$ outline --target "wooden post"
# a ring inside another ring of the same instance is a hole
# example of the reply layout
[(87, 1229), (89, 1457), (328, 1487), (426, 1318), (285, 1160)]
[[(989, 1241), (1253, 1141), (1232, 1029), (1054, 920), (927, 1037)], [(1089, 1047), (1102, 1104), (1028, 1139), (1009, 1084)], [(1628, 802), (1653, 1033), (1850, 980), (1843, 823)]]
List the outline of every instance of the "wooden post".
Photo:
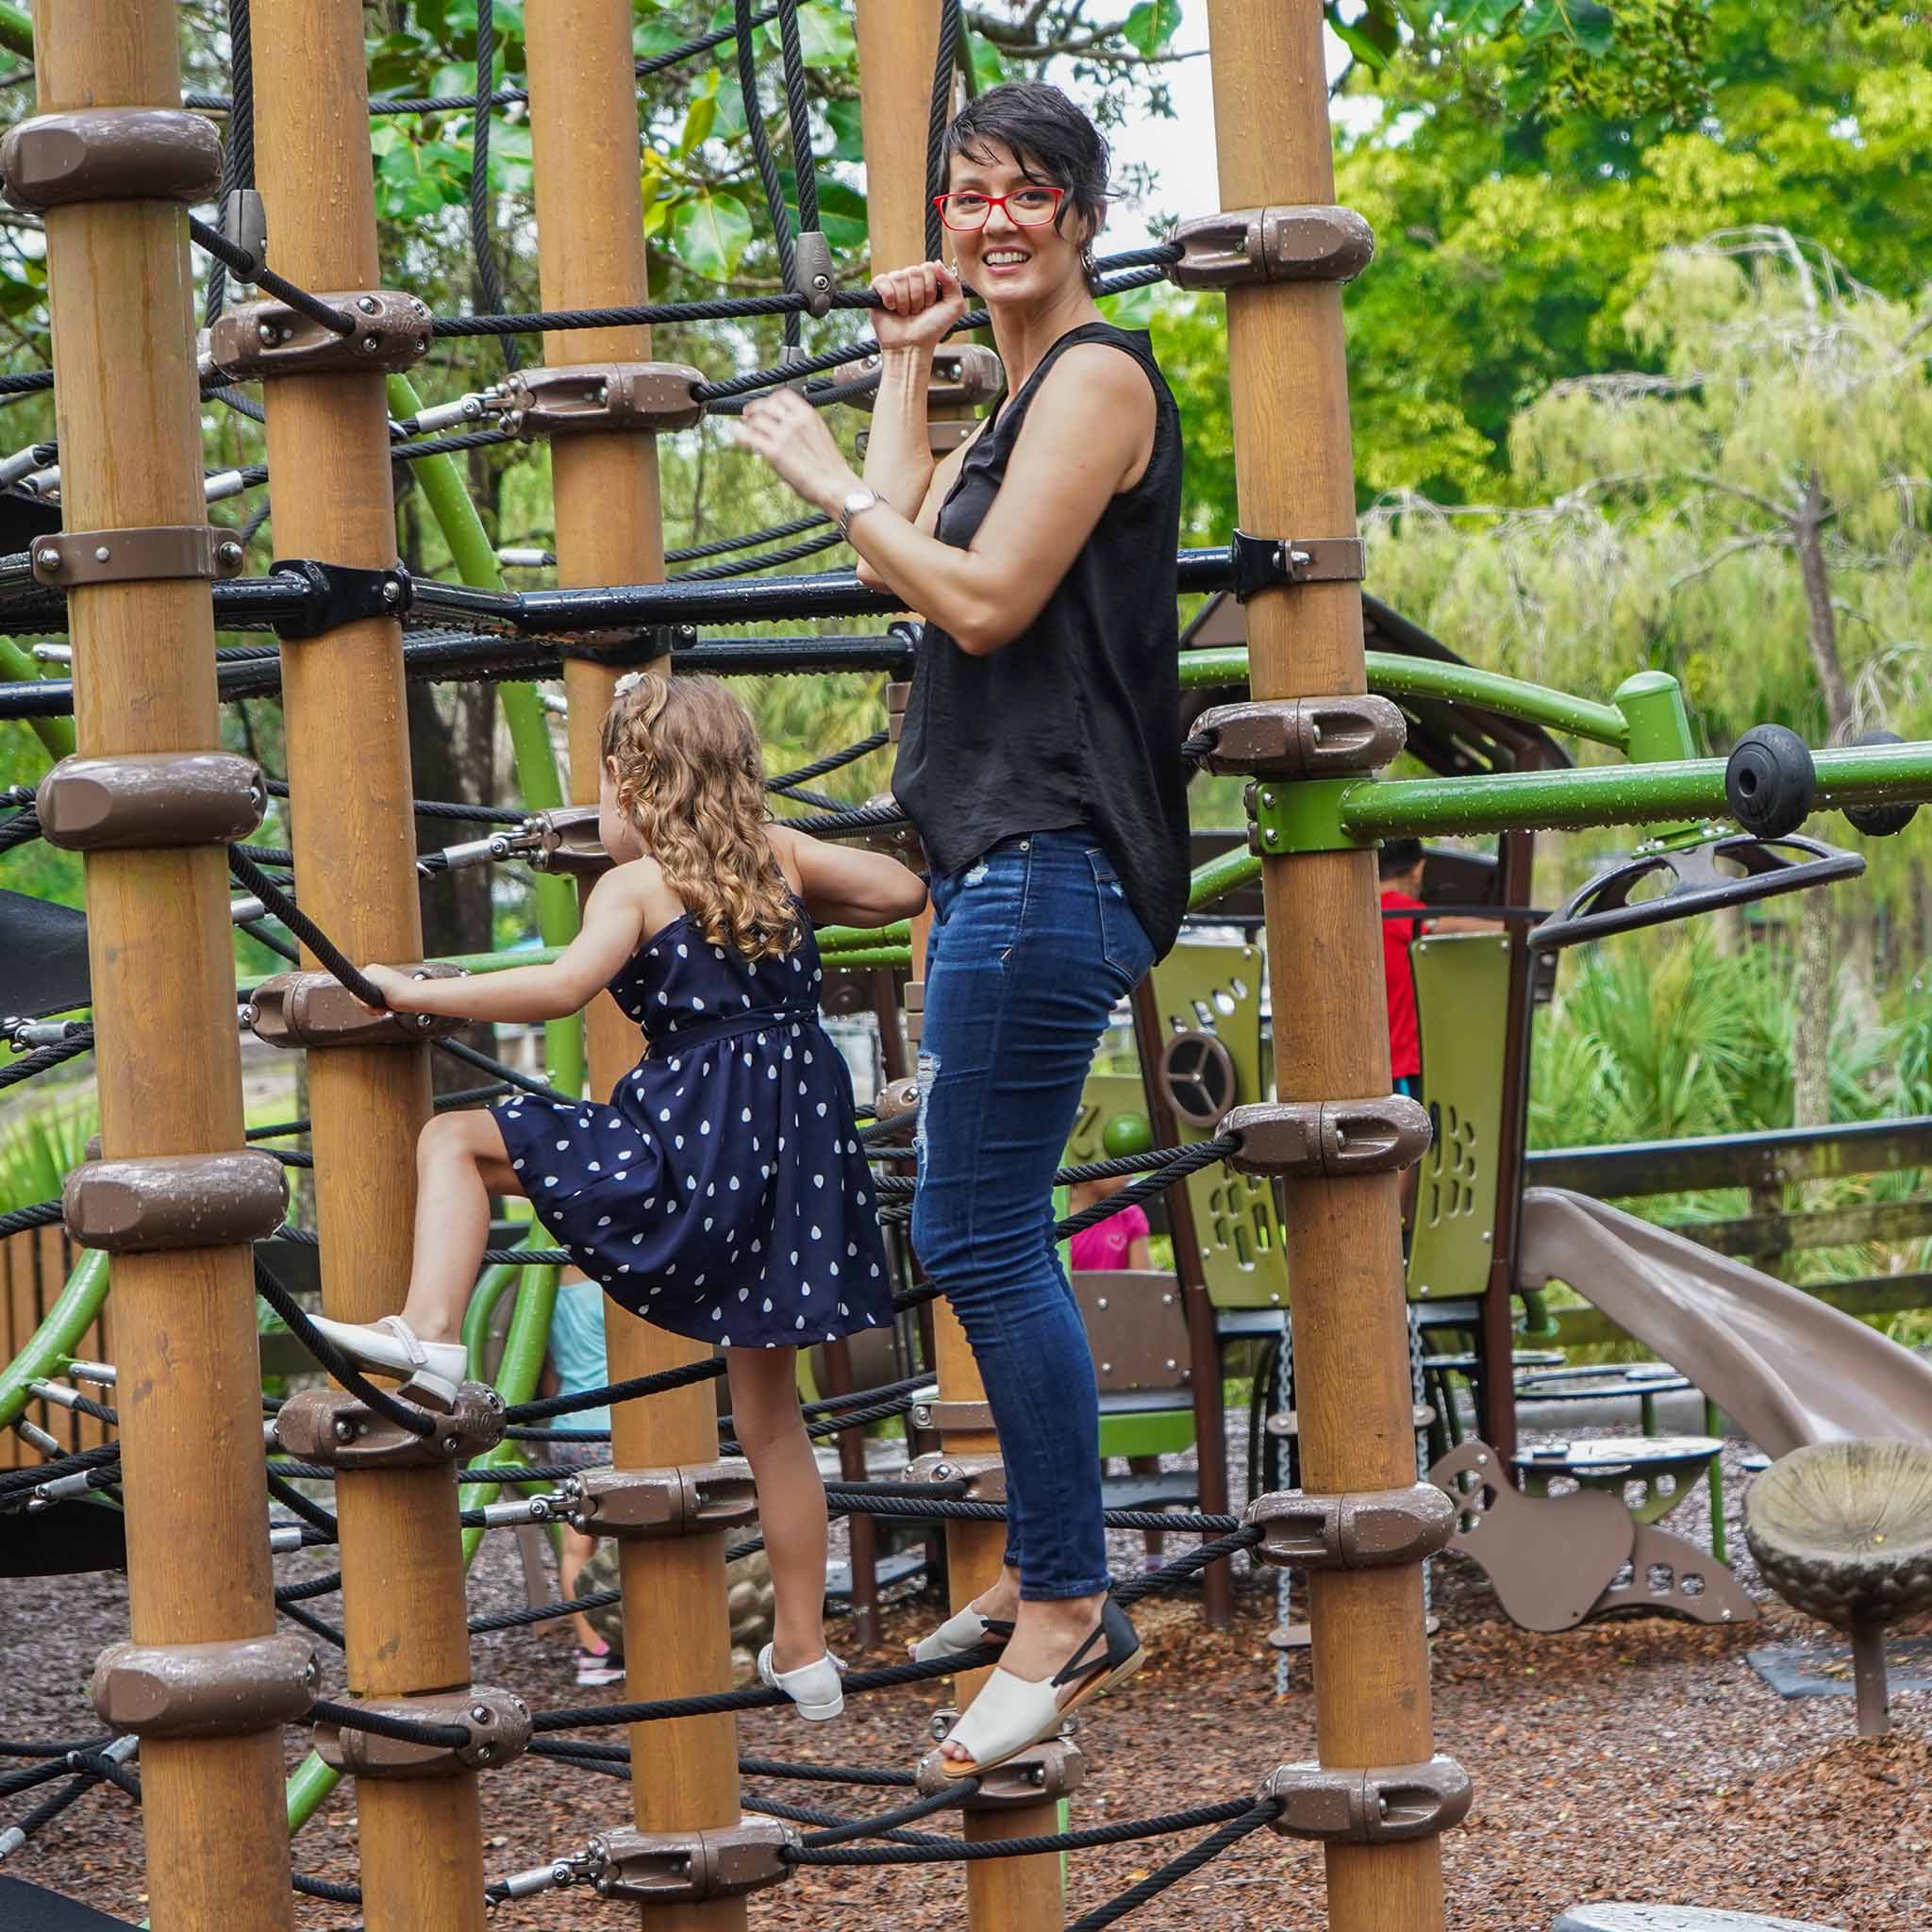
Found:
[[(1409, 1486), (1417, 1479), (1396, 1179), (1393, 1174), (1340, 1182), (1287, 1182), (1286, 1217), (1305, 1488), (1319, 1494)], [(1349, 538), (1357, 533), (1341, 292), (1332, 283), (1287, 283), (1232, 288), (1226, 301), (1238, 502), (1243, 529), (1293, 539)], [(1374, 853), (1351, 850), (1263, 859), (1278, 1093), (1284, 1102), (1386, 1095), (1391, 1089)], [(1208, 0), (1219, 174), (1224, 208), (1334, 202), (1334, 183), (1320, 4)], [(1315, 1573), (1309, 1576), (1319, 1759), (1327, 1766), (1360, 1767), (1414, 1763), (1431, 1756), (1430, 1688), (1419, 1566)], [(1366, 689), (1359, 587), (1344, 581), (1270, 590), (1248, 602), (1251, 690), (1257, 699), (1358, 693)], [(1439, 1841), (1431, 1838), (1386, 1846), (1329, 1846), (1326, 1861), (1331, 1932), (1439, 1932), (1444, 1924)]]
[[(124, 1459), (131, 1635), (140, 1644), (180, 1644), (261, 1637), (275, 1629), (258, 1408), (253, 1279), (246, 1247), (117, 1255), (112, 1280)], [(116, 201), (54, 207), (44, 221), (65, 525), (71, 531), (206, 524), (186, 210), (176, 201)], [(226, 870), (219, 846), (91, 852), (84, 866), (103, 1141), (111, 1158), (212, 1153), (242, 1147), (243, 1126)], [(147, 1741), (142, 1755), (149, 1907), (159, 1924), (187, 1932), (238, 1925), (289, 1927), (292, 1918), (279, 1731), (240, 1737)], [(78, 753), (86, 757), (219, 748), (211, 595), (205, 579), (80, 586), (70, 594)], [(115, 0), (62, 0), (38, 8), (36, 89), (41, 111), (112, 107), (181, 108), (175, 9)], [(183, 1561), (184, 1553), (217, 1553), (220, 1561)]]
[[(648, 299), (638, 156), (639, 125), (629, 0), (545, 0), (528, 13), (526, 36), (541, 300), (547, 308), (641, 305)], [(635, 1701), (718, 1691), (731, 1681), (723, 1533), (620, 1546), (627, 1695)], [(558, 584), (579, 586), (661, 581), (664, 572), (656, 436), (625, 432), (558, 438), (551, 448)], [(735, 1719), (724, 1714), (633, 1728), (633, 1803), (639, 1826), (658, 1830), (735, 1825), (740, 1816)], [(661, 1467), (715, 1460), (718, 1440), (715, 1385), (704, 1382), (613, 1408), (613, 1461), (621, 1467)], [(566, 661), (572, 801), (595, 803), (599, 789), (601, 726), (618, 674), (608, 667), (573, 659)], [(658, 1372), (709, 1357), (709, 1346), (654, 1327), (606, 1303), (607, 1358), (615, 1380)], [(591, 1091), (602, 1096), (639, 1058), (639, 1032), (603, 993), (586, 1016)], [(646, 327), (556, 332), (544, 338), (545, 362), (558, 367), (651, 358)], [(652, 1908), (647, 1923), (667, 1932), (742, 1932), (746, 1903), (728, 1899)]]
[[(869, 239), (874, 271), (924, 261), (928, 117), (939, 42), (940, 7), (908, 5), (905, 0), (858, 0), (856, 18), (867, 181)], [(1063, 1924), (1061, 1859), (1044, 1855), (970, 1863), (966, 1868), (969, 1924), (974, 1932), (1045, 1932)], [(1001, 1567), (1006, 1535), (1003, 1523), (949, 1522), (945, 1536), (951, 1607), (961, 1608), (995, 1579)], [(985, 1405), (985, 1390), (964, 1330), (946, 1301), (932, 1304), (939, 1395), (941, 1402)], [(966, 1815), (963, 1830), (968, 1840), (1048, 1834), (1058, 1828), (1059, 1805), (1050, 1800), (1000, 1812)], [(944, 1432), (941, 1444), (949, 1454), (971, 1457), (998, 1455), (998, 1436), (988, 1426)], [(931, 914), (924, 913), (912, 924), (914, 975), (922, 979)], [(989, 1674), (981, 1670), (956, 1679), (957, 1701), (963, 1709)]]
[[(294, 843), (303, 906), (353, 959), (394, 962), (422, 957), (399, 623), (370, 617), (285, 648), (281, 656)], [(255, 0), (252, 23), (259, 179), (280, 271), (317, 292), (381, 288), (369, 140), (362, 8), (352, 0)], [(367, 1322), (397, 1308), (409, 1274), (415, 1199), (415, 1139), (431, 1108), (427, 1048), (400, 1045), (314, 1051), (308, 1062), (324, 1307), (335, 1319)], [(444, 1468), (341, 1474), (337, 1485), (349, 1690), (360, 1698), (449, 1690), (469, 1682), (469, 1648), (456, 1491)], [(372, 373), (284, 375), (263, 383), (277, 552), (363, 570), (397, 562), (384, 375)], [(485, 1913), (476, 1778), (469, 1773), (421, 1780), (362, 1779), (356, 1788), (365, 1919), (370, 1932), (482, 1932)]]

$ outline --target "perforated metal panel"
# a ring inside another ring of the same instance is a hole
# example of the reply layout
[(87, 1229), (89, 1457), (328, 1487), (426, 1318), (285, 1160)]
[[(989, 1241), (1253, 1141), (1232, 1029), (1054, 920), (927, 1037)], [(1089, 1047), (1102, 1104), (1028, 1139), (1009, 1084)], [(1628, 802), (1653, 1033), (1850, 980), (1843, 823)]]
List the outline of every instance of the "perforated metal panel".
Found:
[(1411, 1299), (1473, 1296), (1487, 1291), (1494, 1231), (1509, 961), (1507, 937), (1494, 932), (1424, 937), (1411, 949), (1423, 1053), (1423, 1099), (1430, 1114), (1435, 1138), (1421, 1165), (1407, 1281)]

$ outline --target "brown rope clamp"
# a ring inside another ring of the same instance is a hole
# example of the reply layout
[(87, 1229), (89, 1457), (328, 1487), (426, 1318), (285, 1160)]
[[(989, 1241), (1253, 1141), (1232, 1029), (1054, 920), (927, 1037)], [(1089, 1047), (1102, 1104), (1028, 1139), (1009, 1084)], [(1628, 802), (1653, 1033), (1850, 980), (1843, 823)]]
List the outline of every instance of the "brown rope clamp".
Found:
[(364, 1778), (409, 1779), (443, 1776), (508, 1764), (525, 1752), (533, 1730), (529, 1709), (522, 1698), (500, 1689), (474, 1685), (460, 1690), (378, 1699), (343, 1699), (374, 1716), (419, 1724), (458, 1726), (470, 1734), (463, 1744), (428, 1743), (331, 1724), (318, 1724), (314, 1740), (316, 1753), (330, 1768)]
[(702, 371), (687, 365), (651, 361), (523, 369), (512, 374), (505, 384), (507, 427), (523, 440), (614, 431), (667, 432), (692, 426), (704, 418), (707, 404), (693, 396), (692, 389), (708, 380)]
[(1008, 1492), (1004, 1464), (998, 1457), (957, 1456), (941, 1449), (911, 1459), (900, 1479), (910, 1484), (947, 1484), (962, 1480), (965, 1486), (962, 1501), (1005, 1504)]
[(282, 1227), (288, 1208), (287, 1185), (280, 1163), (264, 1150), (236, 1150), (211, 1154), (105, 1159), (86, 1162), (68, 1174), (62, 1191), (62, 1215), (68, 1233), (80, 1245), (111, 1253), (135, 1253), (225, 1246), (263, 1239)]
[(1424, 1763), (1367, 1769), (1332, 1769), (1306, 1762), (1281, 1765), (1263, 1782), (1258, 1796), (1263, 1802), (1281, 1801), (1283, 1808), (1271, 1827), (1279, 1836), (1339, 1843), (1383, 1844), (1433, 1837), (1463, 1821), (1473, 1795), (1470, 1775), (1453, 1759), (1439, 1754)]
[(918, 1107), (918, 1084), (916, 1078), (908, 1076), (889, 1083), (879, 1089), (874, 1099), (874, 1121), (881, 1124), (891, 1122), (908, 1122), (916, 1118)]
[(1338, 697), (1248, 701), (1213, 708), (1197, 718), (1192, 732), (1209, 743), (1200, 761), (1202, 769), (1214, 774), (1286, 779), (1369, 774), (1389, 765), (1406, 745), (1406, 723), (1398, 707), (1384, 697), (1362, 694)]
[(604, 1466), (584, 1470), (558, 1484), (559, 1510), (579, 1532), (626, 1541), (652, 1540), (709, 1533), (742, 1526), (757, 1519), (757, 1493), (748, 1460), (728, 1458), (713, 1462), (641, 1470)]
[[(249, 995), (250, 1024), (257, 1037), (275, 1047), (370, 1046), (416, 1042), (458, 1033), (472, 1023), (460, 1016), (415, 1012), (372, 1011), (331, 974), (318, 970), (280, 974), (259, 983)], [(413, 978), (432, 979), (463, 976), (463, 969), (438, 961), (402, 968)]]
[(244, 560), (244, 547), (233, 532), (201, 524), (48, 533), (33, 540), (29, 555), (30, 571), (38, 583), (60, 589), (125, 582), (229, 578), (239, 575)]
[[(1056, 1801), (1071, 1793), (1083, 1780), (1087, 1759), (1071, 1739), (1056, 1738), (1035, 1745), (990, 1770), (974, 1774), (979, 1789), (959, 1807), (966, 1813), (1006, 1811), (1024, 1806)], [(938, 1748), (922, 1757), (916, 1771), (916, 1788), (924, 1795), (932, 1796), (944, 1790), (958, 1790), (960, 1781), (947, 1776), (941, 1752)]]
[(158, 752), (110, 757), (66, 757), (42, 779), (35, 801), (42, 834), (50, 844), (68, 850), (128, 849), (231, 843), (256, 829), (267, 809), (268, 794), (261, 771), (252, 758), (225, 752)]
[(223, 171), (223, 142), (213, 124), (201, 115), (178, 108), (107, 107), (49, 113), (21, 122), (0, 142), (0, 172), (8, 199), (17, 207), (37, 212), (73, 204), (122, 201), (205, 202), (219, 192)]
[(749, 1816), (731, 1826), (679, 1832), (648, 1833), (627, 1826), (590, 1839), (586, 1853), (600, 1868), (591, 1883), (600, 1897), (656, 1905), (735, 1898), (789, 1879), (793, 1868), (787, 1854), (802, 1841), (797, 1831), (775, 1820)]
[(1259, 1562), (1306, 1570), (1359, 1570), (1418, 1563), (1445, 1547), (1454, 1532), (1457, 1511), (1449, 1496), (1432, 1484), (1421, 1483), (1407, 1488), (1323, 1495), (1293, 1491), (1264, 1494), (1249, 1505), (1242, 1523), (1262, 1528), (1262, 1538), (1252, 1553)]
[(1420, 1103), (1405, 1095), (1391, 1094), (1360, 1100), (1252, 1104), (1234, 1108), (1221, 1120), (1219, 1133), (1235, 1137), (1236, 1147), (1224, 1157), (1228, 1166), (1241, 1173), (1299, 1179), (1336, 1178), (1400, 1171), (1415, 1164), (1431, 1144), (1432, 1133), (1428, 1112)]
[(343, 335), (281, 302), (267, 300), (242, 305), (220, 315), (208, 334), (208, 354), (215, 367), (235, 381), (299, 375), (405, 372), (422, 359), (430, 346), (432, 317), (427, 306), (416, 296), (385, 290), (323, 293), (318, 298), (353, 318), (356, 327)]
[[(1001, 393), (1006, 386), (1005, 369), (996, 351), (988, 345), (973, 343), (943, 344), (935, 349), (925, 394), (928, 409), (981, 407)], [(874, 408), (878, 385), (874, 380), (862, 393), (850, 399), (855, 407), (869, 414)], [(975, 419), (958, 425), (969, 435), (979, 426)], [(874, 377), (879, 373), (875, 358), (867, 365)]]
[(1347, 282), (1360, 274), (1374, 257), (1374, 236), (1367, 221), (1353, 209), (1331, 205), (1269, 207), (1215, 212), (1182, 220), (1174, 237), (1184, 252), (1168, 269), (1169, 278), (1184, 290), (1207, 290), (1303, 281)]
[(995, 1427), (990, 1404), (983, 1401), (952, 1401), (940, 1398), (934, 1390), (915, 1393), (910, 1413), (911, 1425), (920, 1430), (942, 1433), (994, 1433)]
[(599, 806), (577, 806), (553, 808), (529, 815), (516, 831), (499, 833), (491, 840), (491, 855), (500, 859), (518, 858), (539, 872), (583, 876), (596, 876), (609, 870), (614, 863), (603, 845), (599, 829)]
[(458, 1385), (453, 1407), (445, 1412), (425, 1411), (437, 1425), (429, 1435), (419, 1435), (366, 1407), (358, 1397), (341, 1390), (319, 1388), (301, 1391), (288, 1398), (275, 1418), (274, 1436), (281, 1450), (294, 1460), (317, 1463), (340, 1470), (366, 1470), (433, 1466), (475, 1458), (501, 1441), (506, 1424), (504, 1399), (487, 1384), (468, 1379)]
[(271, 1729), (307, 1714), (320, 1686), (320, 1665), (311, 1640), (292, 1633), (255, 1638), (174, 1645), (113, 1644), (100, 1654), (89, 1690), (97, 1714), (117, 1733), (130, 1733), (143, 1738), (235, 1737)]

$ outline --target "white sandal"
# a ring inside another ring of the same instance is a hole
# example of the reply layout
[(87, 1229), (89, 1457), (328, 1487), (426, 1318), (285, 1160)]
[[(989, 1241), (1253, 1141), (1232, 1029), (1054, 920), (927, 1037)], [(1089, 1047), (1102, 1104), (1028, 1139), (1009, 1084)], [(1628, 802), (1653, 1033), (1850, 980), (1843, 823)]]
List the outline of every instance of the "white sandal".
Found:
[(424, 1342), (400, 1315), (390, 1315), (371, 1324), (350, 1324), (312, 1315), (313, 1325), (357, 1366), (406, 1377), (398, 1393), (446, 1412), (454, 1407), (458, 1390), (467, 1374), (468, 1351), (462, 1342)]
[(817, 1723), (840, 1717), (843, 1709), (842, 1663), (828, 1653), (809, 1664), (789, 1672), (778, 1672), (773, 1664), (774, 1645), (768, 1642), (759, 1651), (757, 1661), (757, 1674), (765, 1685), (779, 1690), (793, 1703), (802, 1718)]
[(946, 1660), (969, 1654), (987, 1642), (1003, 1643), (1012, 1636), (1014, 1625), (1010, 1620), (985, 1617), (970, 1606), (953, 1614), (935, 1630), (910, 1647), (912, 1661), (924, 1663)]
[[(996, 1667), (966, 1712), (955, 1724), (944, 1741), (963, 1746), (970, 1756), (963, 1761), (940, 1754), (943, 1774), (950, 1779), (963, 1779), (992, 1769), (1057, 1734), (1069, 1712), (1129, 1678), (1144, 1659), (1143, 1648), (1124, 1613), (1110, 1597), (1104, 1605), (1099, 1624), (1051, 1679), (1031, 1681)], [(1063, 1704), (1058, 1693), (1069, 1684), (1076, 1687)], [(1099, 1656), (1090, 1656), (1097, 1644), (1102, 1646)]]

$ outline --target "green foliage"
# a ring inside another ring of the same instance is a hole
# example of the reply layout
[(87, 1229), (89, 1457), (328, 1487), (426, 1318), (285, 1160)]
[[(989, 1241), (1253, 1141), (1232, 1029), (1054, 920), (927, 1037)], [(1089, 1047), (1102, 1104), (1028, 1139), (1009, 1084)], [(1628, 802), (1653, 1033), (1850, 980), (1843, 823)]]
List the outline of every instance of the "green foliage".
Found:
[(99, 1127), (98, 1114), (91, 1100), (76, 1098), (42, 1107), (15, 1124), (0, 1142), (0, 1214), (58, 1197), (67, 1174), (83, 1161), (87, 1141)]

